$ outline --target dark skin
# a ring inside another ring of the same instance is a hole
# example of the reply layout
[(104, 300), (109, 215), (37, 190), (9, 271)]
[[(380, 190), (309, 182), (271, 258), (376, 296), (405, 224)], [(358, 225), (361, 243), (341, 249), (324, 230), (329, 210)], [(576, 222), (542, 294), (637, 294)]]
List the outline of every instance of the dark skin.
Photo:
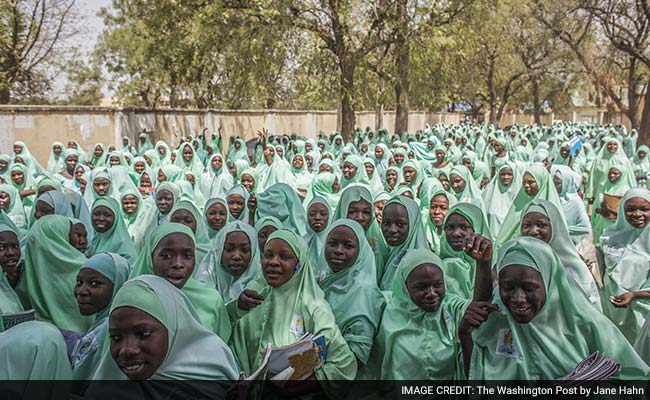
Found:
[(139, 203), (139, 199), (136, 196), (128, 194), (128, 195), (123, 196), (122, 201), (122, 207), (124, 212), (128, 215), (132, 215), (137, 211)]
[(408, 276), (406, 282), (407, 289), (412, 302), (425, 312), (434, 312), (440, 307), (445, 296), (444, 274), (440, 267), (431, 263), (424, 263), (414, 268)]
[(164, 278), (178, 288), (181, 289), (190, 278), (195, 266), (195, 248), (194, 243), (190, 237), (177, 231), (162, 238), (152, 253), (153, 269), (155, 274)]
[(329, 220), (329, 213), (328, 208), (324, 205), (319, 203), (315, 203), (310, 206), (307, 214), (307, 218), (309, 225), (314, 232), (318, 233), (322, 231), (327, 227)]
[(451, 175), (450, 173), (450, 181), (451, 187), (455, 193), (460, 193), (465, 189), (466, 183), (464, 179), (460, 176), (456, 174), (452, 173)]
[(372, 222), (372, 208), (370, 203), (365, 200), (361, 199), (362, 200), (351, 202), (348, 207), (347, 218), (354, 220), (360, 224), (366, 231)]
[(251, 243), (247, 235), (242, 231), (234, 231), (229, 233), (226, 237), (221, 258), (221, 263), (226, 272), (236, 277), (241, 276), (247, 269), (251, 259), (252, 253)]
[(268, 225), (262, 228), (258, 233), (258, 242), (260, 250), (261, 251), (263, 251), (266, 242), (268, 237), (275, 231), (278, 229), (273, 226)]
[(211, 205), (206, 212), (206, 220), (209, 226), (214, 229), (218, 231), (226, 224), (227, 218), (227, 211), (225, 206), (219, 203), (214, 203), (216, 204)]
[(235, 219), (239, 218), (244, 209), (246, 205), (245, 199), (240, 195), (234, 194), (229, 196), (227, 200), (228, 207), (231, 214)]
[(396, 203), (390, 203), (384, 207), (381, 227), (382, 233), (388, 245), (394, 247), (399, 246), (405, 242), (407, 238), (409, 230), (409, 218), (407, 210), (402, 204)]
[(70, 222), (71, 226), (69, 234), (69, 241), (72, 246), (76, 249), (82, 253), (86, 253), (88, 243), (87, 238), (87, 233), (86, 229), (84, 225), (80, 223), (74, 224)]
[(500, 181), (504, 186), (509, 187), (513, 180), (513, 172), (511, 168), (507, 167), (503, 168), (499, 171), (499, 177)]
[(331, 270), (335, 273), (339, 272), (353, 265), (358, 257), (359, 253), (359, 243), (353, 230), (346, 226), (336, 226), (328, 235), (325, 242), (324, 251), (325, 259)]
[(34, 218), (37, 220), (46, 215), (51, 215), (55, 213), (55, 209), (51, 205), (46, 202), (42, 200), (38, 200), (35, 206)]
[(196, 233), (197, 226), (197, 222), (193, 214), (189, 210), (185, 209), (178, 209), (171, 215), (170, 222), (174, 222), (183, 224), (187, 226), (192, 229), (193, 233)]
[(438, 229), (438, 233), (441, 233), (446, 215), (449, 209), (449, 202), (446, 196), (442, 194), (433, 197), (430, 202), (429, 214), (431, 220)]
[(115, 221), (115, 215), (111, 209), (107, 207), (103, 206), (98, 206), (93, 209), (92, 214), (92, 223), (94, 228), (96, 232), (102, 233), (110, 230), (113, 225)]
[(522, 220), (521, 227), (521, 232), (522, 236), (527, 236), (534, 237), (548, 243), (552, 240), (552, 228), (550, 220), (543, 214), (535, 212), (531, 212), (526, 214)]
[(156, 204), (158, 209), (161, 214), (165, 215), (171, 211), (174, 201), (173, 194), (169, 190), (163, 189), (158, 192), (156, 196)]
[(81, 268), (77, 276), (76, 283), (73, 292), (77, 301), (80, 313), (85, 316), (94, 315), (109, 306), (112, 296), (114, 286), (112, 282), (101, 273), (91, 268)]
[(19, 266), (21, 254), (20, 243), (16, 234), (11, 231), (0, 232), (0, 265), (12, 288), (17, 286), (20, 276), (20, 271)]

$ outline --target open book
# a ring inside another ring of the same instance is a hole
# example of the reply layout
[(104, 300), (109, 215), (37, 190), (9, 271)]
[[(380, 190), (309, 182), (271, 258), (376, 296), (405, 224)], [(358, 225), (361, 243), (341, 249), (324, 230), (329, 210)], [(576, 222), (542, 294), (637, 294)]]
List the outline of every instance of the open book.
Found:
[(603, 380), (607, 379), (620, 371), (621, 365), (615, 361), (596, 351), (581, 362), (572, 370), (564, 376), (559, 378), (558, 381), (578, 381), (599, 380)]
[(22, 311), (22, 312), (7, 314), (2, 314), (2, 323), (5, 331), (6, 330), (23, 322), (35, 320), (35, 310), (33, 309)]

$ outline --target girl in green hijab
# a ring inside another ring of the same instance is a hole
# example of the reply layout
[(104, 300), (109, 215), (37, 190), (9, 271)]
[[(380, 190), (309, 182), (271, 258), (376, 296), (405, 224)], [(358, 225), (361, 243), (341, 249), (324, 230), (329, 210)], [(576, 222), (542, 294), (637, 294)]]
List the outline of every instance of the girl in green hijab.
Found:
[(91, 326), (91, 319), (80, 314), (77, 305), (73, 292), (77, 274), (82, 265), (86, 263), (87, 259), (82, 252), (73, 246), (72, 241), (84, 248), (87, 243), (83, 237), (83, 243), (79, 243), (75, 235), (76, 231), (72, 229), (73, 223), (69, 218), (58, 215), (48, 215), (37, 220), (30, 230), (26, 240), (24, 277), (18, 286), (26, 292), (29, 303), (36, 312), (36, 316), (44, 320), (52, 322), (60, 328), (77, 332), (85, 332)]
[(226, 194), (232, 187), (234, 183), (233, 177), (224, 166), (224, 160), (222, 154), (213, 154), (210, 158), (205, 168), (205, 172), (201, 174), (198, 183), (200, 189), (206, 199), (218, 197), (225, 198)]
[(619, 205), (617, 221), (613, 225), (606, 229), (601, 238), (601, 246), (605, 262), (603, 308), (605, 313), (633, 344), (641, 327), (650, 313), (650, 305), (645, 299), (630, 303), (621, 299), (627, 292), (646, 291), (650, 289), (650, 267), (648, 263), (650, 254), (650, 191), (640, 188), (636, 188), (628, 191), (623, 197)]
[(324, 247), (320, 254), (324, 259), (329, 272), (320, 285), (335, 317), (335, 321), (356, 359), (359, 367), (367, 363), (372, 346), (373, 340), (378, 328), (385, 302), (383, 295), (377, 286), (376, 271), (374, 264), (374, 255), (370, 246), (365, 238), (365, 233), (362, 227), (355, 221), (347, 219), (339, 219), (328, 228)]
[(650, 173), (650, 157), (647, 156), (650, 154), (650, 148), (645, 145), (641, 145), (637, 150), (632, 161), (633, 166), (637, 185), (635, 186), (642, 187), (646, 187), (647, 180)]
[[(233, 334), (232, 347), (243, 371), (249, 375), (262, 363), (262, 351), (270, 343), (276, 347), (292, 344), (308, 332), (316, 336), (323, 335), (327, 344), (327, 357), (323, 364), (314, 371), (314, 376), (320, 385), (313, 385), (305, 389), (329, 391), (328, 381), (354, 380), (357, 368), (355, 358), (336, 323), (330, 307), (324, 298), (323, 292), (316, 284), (304, 240), (291, 231), (279, 230), (270, 235), (266, 243), (262, 260), (262, 278), (255, 282), (256, 293), (264, 299), (256, 304), (243, 304), (241, 297), (238, 305), (241, 313), (245, 313), (236, 323)], [(309, 380), (301, 382), (309, 385)]]
[(89, 251), (89, 255), (107, 252), (115, 253), (127, 259), (130, 263), (134, 262), (137, 256), (137, 252), (121, 216), (119, 203), (112, 198), (98, 198), (93, 204), (91, 213), (92, 219), (92, 224), (95, 232), (91, 242)]
[(450, 170), (449, 179), (451, 187), (456, 194), (456, 197), (459, 202), (473, 204), (485, 211), (485, 208), (480, 188), (472, 176), (471, 172), (463, 165), (457, 165)]
[(500, 284), (494, 290), (495, 305), (488, 305), (478, 320), (469, 321), (473, 318), (468, 311), (461, 325), (466, 324), (478, 329), (462, 336), (464, 353), (469, 380), (554, 380), (568, 373), (593, 352), (599, 351), (621, 364), (621, 370), (612, 378), (646, 380), (650, 371), (631, 346), (604, 315), (596, 312), (584, 312), (593, 308), (582, 294), (576, 296), (574, 287), (566, 276), (560, 260), (551, 247), (539, 239), (528, 237), (519, 237), (504, 244), (499, 253), (496, 266)]
[(84, 199), (86, 202), (88, 207), (90, 208), (96, 199), (102, 197), (110, 197), (119, 198), (119, 196), (114, 196), (114, 193), (116, 193), (111, 174), (105, 168), (98, 168), (93, 170), (92, 170), (88, 184), (89, 185), (84, 192)]
[(283, 223), (284, 227), (301, 236), (306, 235), (307, 220), (304, 207), (302, 206), (302, 202), (295, 189), (287, 184), (281, 183), (277, 183), (258, 195), (257, 200), (256, 219), (266, 215), (274, 216)]
[(599, 243), (600, 237), (602, 233), (605, 229), (613, 224), (616, 219), (615, 210), (610, 210), (605, 201), (605, 195), (622, 197), (628, 190), (636, 186), (634, 180), (634, 176), (631, 166), (623, 163), (613, 163), (608, 172), (607, 181), (598, 192), (594, 200), (594, 213), (592, 213), (592, 230), (594, 243)]
[(156, 144), (155, 149), (159, 155), (160, 163), (161, 166), (172, 164), (171, 156), (171, 152), (169, 147), (165, 141), (161, 140), (159, 140)]
[(324, 198), (333, 212), (335, 211), (338, 205), (340, 197), (339, 192), (340, 188), (338, 176), (329, 172), (321, 172), (316, 174), (303, 203), (309, 205), (313, 198), (317, 196)]
[(535, 237), (550, 245), (559, 257), (566, 272), (566, 275), (577, 288), (597, 310), (602, 312), (598, 290), (594, 279), (587, 266), (578, 253), (571, 239), (565, 222), (556, 206), (544, 199), (538, 199), (529, 203), (522, 212), (521, 229), (521, 235)]
[(425, 230), (420, 218), (421, 214), (417, 203), (413, 200), (403, 196), (397, 196), (388, 201), (384, 206), (382, 214), (382, 223), (381, 228), (384, 239), (388, 247), (388, 251), (379, 286), (382, 291), (390, 291), (392, 287), (393, 279), (396, 273), (398, 265), (407, 252), (419, 248), (429, 248)]
[(141, 132), (138, 136), (138, 155), (142, 156), (145, 152), (151, 149), (153, 149), (153, 145), (150, 138), (148, 133), (144, 132)]
[(0, 210), (4, 211), (16, 227), (20, 230), (21, 236), (24, 236), (27, 232), (29, 225), (23, 204), (18, 192), (19, 191), (9, 184), (0, 184)]
[(365, 167), (363, 163), (363, 159), (355, 154), (350, 154), (345, 160), (342, 165), (342, 174), (340, 184), (343, 189), (349, 185), (353, 183), (361, 184), (367, 186), (369, 185), (369, 181), (365, 172)]
[(121, 193), (121, 197), (120, 201), (121, 205), (121, 216), (124, 222), (128, 234), (135, 246), (135, 243), (140, 243), (146, 232), (147, 226), (145, 222), (147, 214), (151, 208), (155, 208), (151, 197), (143, 198), (137, 189), (131, 188)]
[(224, 227), (227, 222), (228, 216), (228, 207), (225, 199), (217, 197), (208, 200), (205, 207), (205, 217), (207, 230), (210, 241), (214, 240), (220, 230)]
[(425, 225), (425, 229), (428, 241), (434, 253), (440, 254), (441, 246), (441, 240), (444, 230), (444, 221), (449, 209), (457, 203), (457, 199), (443, 188), (439, 188), (431, 193), (430, 200), (426, 203), (429, 207), (422, 211), (421, 215)]
[(195, 235), (188, 226), (173, 222), (169, 222), (156, 227), (149, 237), (134, 264), (130, 277), (137, 277), (141, 275), (157, 275), (164, 278), (183, 292), (194, 306), (195, 310), (204, 326), (227, 342), (231, 334), (231, 327), (227, 312), (221, 295), (213, 288), (195, 279), (194, 273), (197, 268), (195, 253)]
[(501, 245), (518, 234), (517, 230), (523, 208), (531, 201), (537, 199), (543, 199), (551, 202), (560, 210), (562, 210), (557, 191), (552, 181), (550, 174), (542, 164), (533, 164), (526, 169), (522, 179), (522, 186), (515, 198), (512, 206), (507, 213), (495, 242), (495, 246), (498, 251)]
[(169, 214), (169, 222), (174, 222), (183, 224), (189, 227), (192, 231), (194, 233), (196, 245), (195, 250), (196, 265), (198, 266), (207, 255), (210, 249), (210, 240), (208, 234), (207, 223), (196, 206), (191, 201), (185, 200), (181, 200), (175, 203), (174, 207)]
[(21, 250), (17, 228), (1, 222), (0, 223), (0, 314), (10, 314), (23, 311), (23, 307), (19, 298), (14, 288), (17, 284), (23, 269), (20, 262), (21, 258)]
[(508, 161), (498, 168), (495, 175), (483, 191), (482, 196), (484, 202), (487, 220), (489, 225), (491, 236), (496, 237), (508, 213), (521, 186), (521, 178), (518, 168), (514, 162)]
[(250, 197), (249, 193), (243, 185), (237, 184), (230, 189), (226, 195), (226, 199), (228, 207), (228, 222), (239, 221), (250, 222), (249, 210), (248, 207), (248, 201)]
[(256, 223), (254, 227), (257, 233), (258, 244), (260, 251), (260, 255), (269, 236), (275, 231), (283, 228), (282, 224), (276, 217), (270, 216), (266, 216), (259, 219)]
[(111, 302), (118, 291), (128, 278), (130, 271), (129, 261), (117, 254), (105, 252), (96, 254), (88, 259), (82, 266), (77, 275), (74, 293), (77, 300), (80, 313), (85, 316), (94, 316), (94, 322), (75, 347), (71, 356), (74, 380), (88, 380), (92, 378), (100, 362), (104, 344), (108, 338), (108, 313)]
[(308, 205), (307, 210), (307, 232), (304, 238), (307, 243), (310, 260), (311, 264), (314, 268), (314, 274), (318, 282), (321, 282), (328, 273), (329, 268), (320, 268), (326, 267), (322, 261), (322, 252), (327, 232), (327, 228), (330, 224), (332, 217), (332, 213), (327, 202), (324, 198), (317, 196), (312, 199)]
[(9, 174), (11, 179), (11, 183), (14, 187), (18, 191), (25, 209), (27, 214), (35, 202), (36, 186), (33, 176), (29, 173), (27, 168), (25, 165), (18, 163), (13, 163), (9, 168)]
[(203, 165), (200, 159), (196, 154), (194, 149), (191, 144), (186, 142), (181, 145), (179, 149), (178, 155), (175, 161), (174, 160), (174, 165), (182, 169), (186, 174), (189, 173), (193, 175), (198, 179), (203, 171)]
[(553, 166), (551, 170), (553, 181), (558, 192), (563, 212), (572, 242), (576, 245), (584, 239), (590, 240), (591, 235), (591, 226), (585, 205), (583, 200), (578, 193), (580, 187), (582, 182), (582, 177), (567, 166)]
[(441, 239), (440, 255), (443, 262), (441, 266), (445, 276), (446, 290), (464, 299), (471, 299), (474, 289), (474, 280), (476, 272), (474, 260), (464, 250), (464, 239), (474, 233), (491, 240), (489, 229), (482, 210), (473, 204), (465, 203), (458, 203), (450, 208), (445, 217), (443, 228), (444, 232)]
[(239, 221), (235, 221), (227, 224), (219, 233), (214, 241), (214, 245), (205, 259), (201, 264), (197, 273), (197, 279), (217, 289), (227, 304), (237, 300), (249, 282), (256, 279), (261, 275), (260, 252), (257, 240), (257, 233), (254, 228), (247, 224)]
[(300, 192), (303, 197), (305, 196), (310, 185), (313, 179), (313, 175), (309, 172), (305, 158), (302, 154), (295, 154), (292, 158), (291, 173), (292, 171), (295, 181), (294, 180), (296, 189)]

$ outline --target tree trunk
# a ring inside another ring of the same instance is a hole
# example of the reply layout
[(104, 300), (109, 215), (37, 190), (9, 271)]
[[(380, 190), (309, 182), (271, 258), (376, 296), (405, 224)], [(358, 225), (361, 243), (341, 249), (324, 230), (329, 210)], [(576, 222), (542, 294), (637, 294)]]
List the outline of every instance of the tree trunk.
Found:
[(0, 104), (9, 104), (11, 97), (9, 88), (10, 87), (2, 85), (4, 86), (0, 89)]
[(342, 60), (340, 63), (341, 75), (340, 97), (341, 107), (341, 134), (346, 143), (351, 143), (354, 137), (355, 121), (355, 112), (353, 104), (354, 86), (354, 74), (355, 66), (353, 62), (347, 62), (347, 60)]
[(395, 62), (397, 78), (395, 83), (396, 105), (396, 115), (394, 132), (398, 134), (408, 131), (409, 98), (408, 87), (409, 76), (408, 73), (409, 65), (410, 47), (406, 36), (408, 27), (406, 12), (407, 0), (399, 0), (397, 3), (397, 14), (396, 18), (399, 24), (396, 37), (395, 44), (396, 55)]
[(487, 86), (489, 94), (489, 101), (490, 123), (494, 125), (494, 126), (498, 126), (499, 121), (497, 109), (497, 99), (495, 86), (494, 81), (494, 67), (495, 61), (493, 56), (489, 56), (489, 61), (487, 79)]
[(541, 124), (541, 105), (539, 93), (539, 85), (537, 79), (533, 77), (532, 82), (533, 102), (533, 106), (534, 120), (535, 124)]
[(641, 97), (638, 93), (638, 87), (640, 83), (636, 75), (636, 59), (632, 59), (628, 73), (628, 91), (627, 95), (628, 99), (628, 108), (621, 110), (628, 118), (630, 121), (632, 128), (639, 129), (640, 123), (639, 97)]
[(639, 141), (643, 144), (650, 145), (650, 88), (648, 88), (645, 93), (644, 100), (644, 104), (639, 132)]
[(377, 110), (376, 108), (375, 115), (375, 132), (381, 128), (383, 127), (383, 119), (384, 107), (382, 103)]

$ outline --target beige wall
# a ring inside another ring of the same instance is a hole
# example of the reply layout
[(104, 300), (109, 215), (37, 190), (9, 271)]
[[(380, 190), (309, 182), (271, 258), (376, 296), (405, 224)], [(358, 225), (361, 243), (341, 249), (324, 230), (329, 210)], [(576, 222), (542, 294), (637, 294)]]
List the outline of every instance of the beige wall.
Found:
[[(52, 142), (59, 141), (77, 140), (86, 151), (90, 152), (95, 143), (113, 144), (119, 143), (122, 136), (128, 136), (134, 141), (135, 135), (143, 129), (153, 132), (152, 142), (162, 138), (172, 145), (179, 143), (180, 136), (199, 132), (206, 128), (211, 132), (216, 132), (221, 126), (225, 136), (240, 135), (247, 139), (253, 138), (258, 130), (265, 128), (273, 133), (286, 134), (295, 133), (301, 135), (315, 137), (317, 131), (332, 132), (337, 128), (337, 111), (239, 110), (166, 110), (126, 109), (107, 107), (4, 106), (0, 106), (0, 153), (12, 154), (12, 144), (18, 140), (24, 141), (41, 163), (46, 163)], [(441, 123), (458, 124), (463, 117), (463, 113), (435, 113), (414, 111), (409, 114), (409, 130), (414, 131), (423, 127), (426, 123), (433, 124)], [(588, 108), (571, 113), (547, 115), (542, 118), (542, 123), (550, 123), (554, 119), (569, 121), (598, 121), (599, 115), (603, 115), (604, 109)], [(375, 128), (376, 112), (357, 112), (356, 117), (356, 126)], [(534, 120), (530, 115), (505, 113), (501, 125), (509, 125), (513, 123), (530, 123)], [(382, 125), (392, 132), (395, 121), (395, 111), (384, 111)], [(609, 114), (609, 121), (615, 123), (621, 120), (620, 116)], [(623, 123), (630, 122), (622, 118)]]

